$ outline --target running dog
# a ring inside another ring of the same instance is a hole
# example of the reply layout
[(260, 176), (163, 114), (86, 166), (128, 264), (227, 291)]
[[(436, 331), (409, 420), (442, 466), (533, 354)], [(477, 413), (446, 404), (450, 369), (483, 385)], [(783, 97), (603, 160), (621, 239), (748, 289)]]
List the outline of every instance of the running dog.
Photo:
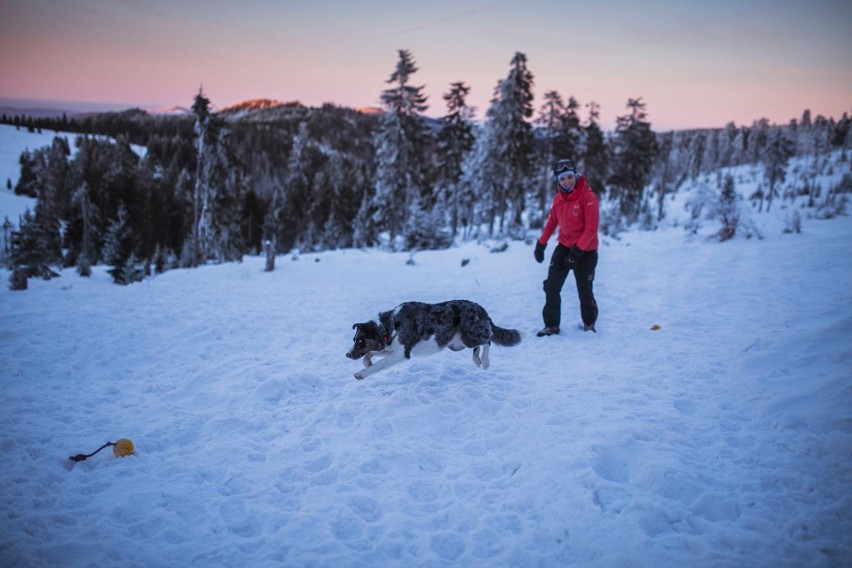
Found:
[[(377, 320), (354, 324), (355, 333), (353, 346), (345, 356), (354, 360), (364, 357), (364, 368), (355, 374), (356, 379), (361, 379), (411, 357), (412, 347), (431, 338), (439, 350), (448, 347), (455, 352), (467, 348), (473, 348), (473, 364), (486, 370), (489, 366), (488, 354), (491, 342), (504, 346), (515, 346), (522, 339), (516, 329), (504, 329), (494, 324), (484, 308), (474, 302), (465, 300), (453, 300), (447, 302), (432, 304), (417, 302), (406, 302), (389, 311), (381, 312)], [(372, 357), (381, 354), (384, 358), (374, 363)]]

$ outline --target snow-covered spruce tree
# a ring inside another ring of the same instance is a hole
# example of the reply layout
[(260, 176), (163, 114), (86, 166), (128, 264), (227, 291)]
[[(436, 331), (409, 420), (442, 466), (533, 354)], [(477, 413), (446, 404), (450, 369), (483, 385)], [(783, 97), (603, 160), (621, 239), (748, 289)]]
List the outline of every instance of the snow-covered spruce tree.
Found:
[(659, 146), (660, 148), (659, 159), (656, 163), (656, 170), (653, 176), (656, 181), (655, 188), (656, 212), (655, 221), (661, 221), (665, 216), (665, 201), (667, 196), (675, 191), (674, 184), (674, 171), (672, 165), (672, 157), (675, 138), (675, 133), (673, 131), (659, 136)]
[(659, 151), (656, 136), (651, 129), (651, 125), (646, 120), (645, 104), (641, 98), (629, 99), (627, 105), (630, 110), (630, 114), (618, 117), (614, 143), (614, 157), (613, 170), (610, 179), (610, 195), (620, 203), (620, 210), (628, 224), (635, 222), (638, 218), (642, 208), (645, 187), (650, 180), (651, 169)]
[[(281, 220), (284, 204), (284, 200), (283, 191), (280, 184), (276, 184), (273, 188), (263, 223), (262, 232), (262, 239), (263, 243), (270, 243), (275, 253), (279, 251), (278, 244), (278, 240), (281, 227)], [(270, 246), (265, 244), (265, 247)]]
[(490, 131), (488, 123), (474, 124), (474, 144), (461, 166), (461, 176), (458, 183), (458, 217), (461, 228), (462, 240), (479, 239), (482, 226), (491, 218), (486, 215), (491, 211), (491, 196), (488, 191), (492, 183), (491, 176), (482, 175), (487, 171), (486, 166), (488, 162), (487, 150), (490, 145), (489, 141)]
[(528, 187), (532, 165), (533, 139), (532, 127), (529, 121), (533, 114), (533, 76), (527, 67), (527, 57), (522, 53), (516, 52), (512, 59), (507, 77), (498, 83), (486, 115), (488, 120), (486, 138), (487, 143), (485, 168), (480, 174), (489, 176), (485, 183), (485, 189), (490, 192), (490, 210), (487, 218), (492, 234), (495, 229), (501, 234), (518, 232), (522, 229), (521, 216)]
[(99, 211), (91, 200), (87, 183), (83, 183), (72, 195), (72, 210), (73, 216), (78, 218), (82, 226), (82, 233), (77, 260), (78, 272), (83, 276), (90, 276), (90, 265), (98, 262), (98, 242), (97, 227), (99, 223)]
[(2, 224), (3, 246), (0, 257), (0, 261), (5, 266), (9, 256), (10, 250), (10, 240), (12, 229), (14, 229), (14, 224), (9, 220), (8, 216), (4, 216), (4, 220)]
[[(767, 212), (771, 207), (772, 202), (778, 195), (778, 186), (785, 181), (787, 165), (794, 152), (794, 145), (781, 128), (776, 128), (771, 133), (762, 159), (765, 169), (764, 177), (768, 186), (764, 197), (767, 203)], [(762, 211), (763, 199), (761, 199), (760, 211)]]
[(770, 125), (769, 120), (765, 118), (754, 121), (748, 132), (744, 163), (756, 164), (762, 162), (770, 136)]
[(223, 122), (210, 112), (210, 103), (200, 88), (191, 110), (195, 116), (195, 126), (197, 159), (196, 182), (194, 198), (194, 239), (193, 266), (209, 260), (219, 262), (241, 260), (243, 250), (241, 221), (243, 189), (240, 168), (236, 166), (227, 143), (229, 133)]
[(322, 157), (313, 144), (307, 130), (307, 123), (301, 123), (297, 134), (293, 140), (293, 147), (287, 162), (287, 171), (280, 192), (277, 192), (277, 208), (281, 208), (277, 219), (279, 223), (277, 238), (279, 252), (285, 252), (294, 247), (299, 241), (303, 241), (309, 226), (308, 210), (315, 199), (314, 193), (317, 163)]
[(705, 130), (698, 130), (689, 133), (689, 139), (687, 151), (687, 172), (689, 177), (693, 180), (697, 180), (702, 171), (702, 160), (703, 160), (707, 134)]
[[(201, 216), (203, 195), (207, 190), (203, 183), (203, 158), (206, 148), (208, 125), (210, 118), (210, 100), (204, 96), (203, 89), (199, 87), (199, 91), (195, 97), (191, 109), (195, 118), (194, 130), (196, 138), (196, 171), (193, 195), (193, 221), (191, 234), (185, 241), (185, 248), (183, 256), (188, 259), (188, 266), (195, 267), (203, 262), (203, 252), (200, 248)], [(188, 244), (191, 248), (187, 249)]]
[(720, 136), (722, 132), (716, 129), (706, 130), (705, 143), (701, 160), (701, 165), (702, 173), (708, 173), (717, 170), (720, 166)]
[(35, 198), (37, 194), (36, 188), (38, 184), (35, 172), (37, 165), (37, 161), (38, 151), (33, 152), (24, 150), (21, 154), (19, 159), (20, 169), (20, 174), (14, 190), (16, 195), (22, 195)]
[(437, 185), (437, 200), (449, 214), (451, 238), (457, 237), (460, 209), (462, 205), (460, 181), (462, 174), (462, 165), (473, 147), (475, 140), (472, 121), (475, 109), (466, 105), (466, 98), (471, 89), (462, 82), (455, 82), (450, 85), (450, 89), (443, 97), (447, 105), (447, 114), (441, 119), (442, 127), (438, 134), (436, 147), (438, 180)]
[[(142, 275), (137, 266), (137, 261), (134, 253), (137, 239), (130, 224), (129, 215), (123, 204), (119, 209), (117, 218), (112, 220), (106, 233), (103, 251), (103, 261), (112, 267), (109, 271), (115, 283), (125, 285), (142, 279)], [(128, 279), (128, 275), (135, 275), (139, 277), (134, 279)]]
[(542, 227), (553, 194), (554, 182), (552, 174), (552, 166), (558, 160), (568, 158), (580, 164), (582, 160), (581, 149), (581, 128), (577, 111), (579, 104), (573, 96), (566, 103), (557, 91), (547, 91), (543, 97), (543, 102), (534, 122), (539, 126), (538, 135), (543, 147), (542, 151), (536, 153), (533, 162), (534, 174), (533, 172), (534, 188), (529, 197), (530, 222), (532, 226)]
[(416, 203), (411, 209), (411, 214), (406, 229), (404, 245), (405, 249), (411, 251), (440, 249), (447, 248), (452, 245), (452, 237), (447, 229), (441, 208), (434, 208), (430, 210)]
[(732, 121), (726, 125), (726, 126), (719, 140), (719, 167), (728, 167), (736, 165), (734, 158), (734, 142), (739, 134), (739, 130)]
[(748, 130), (744, 127), (738, 128), (734, 137), (731, 143), (731, 154), (730, 165), (733, 166), (744, 163), (746, 146), (747, 142)]
[(560, 159), (568, 158), (578, 162), (582, 161), (580, 153), (582, 138), (582, 134), (579, 117), (577, 111), (579, 104), (574, 97), (569, 97), (567, 103), (557, 91), (548, 91), (543, 96), (543, 102), (535, 121), (541, 128), (545, 151), (543, 156), (549, 165)]
[(322, 178), (327, 185), (326, 199), (323, 205), (323, 210), (318, 212), (316, 223), (321, 227), (319, 245), (323, 250), (348, 247), (352, 246), (353, 231), (351, 222), (357, 214), (359, 204), (367, 192), (368, 186), (362, 167), (337, 152), (329, 154), (321, 169)]
[(380, 230), (374, 219), (378, 216), (378, 212), (373, 205), (374, 201), (371, 195), (365, 194), (361, 202), (360, 206), (352, 223), (352, 246), (358, 248), (363, 248), (372, 246), (378, 242), (379, 234)]
[[(11, 266), (13, 273), (11, 282), (13, 290), (26, 289), (26, 278), (37, 277), (47, 280), (60, 275), (49, 267), (55, 263), (54, 240), (53, 229), (48, 229), (40, 224), (37, 216), (26, 210), (20, 221), (18, 240), (18, 245), (11, 250)], [(20, 286), (23, 280), (23, 288), (14, 286)]]
[(737, 231), (740, 218), (739, 203), (733, 176), (728, 173), (725, 177), (719, 196), (719, 200), (717, 212), (721, 225), (720, 229), (716, 236), (721, 243), (734, 237)]
[(585, 144), (584, 144), (582, 172), (586, 177), (591, 188), (597, 195), (602, 196), (607, 191), (605, 182), (609, 175), (609, 171), (611, 159), (611, 150), (604, 134), (600, 127), (600, 106), (593, 101), (586, 105), (589, 109), (588, 123), (584, 129)]
[(318, 167), (315, 173), (307, 205), (305, 230), (301, 233), (299, 244), (300, 251), (319, 251), (328, 248), (334, 248), (333, 245), (327, 247), (324, 241), (326, 225), (332, 206), (335, 182), (324, 167), (328, 162), (328, 156), (322, 154), (322, 166)]
[(428, 107), (426, 103), (427, 98), (423, 93), (424, 86), (415, 86), (411, 84), (412, 75), (418, 70), (409, 50), (398, 50), (399, 60), (387, 83), (393, 86), (382, 93), (381, 98), (385, 111), (380, 120), (379, 127), (373, 138), (376, 151), (376, 168), (373, 199), (374, 221), (381, 229), (389, 231), (392, 247), (398, 235), (402, 234), (412, 213), (411, 208), (418, 205), (424, 192), (423, 181), (428, 170), (424, 151), (429, 137), (422, 114)]

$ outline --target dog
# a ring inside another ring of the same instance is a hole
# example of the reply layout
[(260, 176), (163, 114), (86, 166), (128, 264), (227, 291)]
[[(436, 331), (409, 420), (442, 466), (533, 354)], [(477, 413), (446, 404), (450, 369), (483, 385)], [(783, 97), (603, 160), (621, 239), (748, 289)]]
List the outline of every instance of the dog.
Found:
[[(515, 346), (521, 341), (520, 333), (514, 329), (506, 329), (495, 325), (484, 308), (475, 302), (464, 300), (453, 300), (441, 303), (431, 304), (419, 302), (404, 302), (392, 310), (379, 313), (378, 320), (354, 324), (355, 333), (353, 346), (345, 355), (354, 361), (364, 357), (364, 368), (355, 373), (355, 378), (360, 380), (370, 375), (411, 357), (412, 349), (417, 345), (431, 338), (438, 349), (449, 348), (455, 352), (467, 348), (473, 349), (473, 361), (476, 366), (487, 369), (490, 363), (488, 355), (491, 342), (504, 346)], [(381, 354), (384, 358), (374, 363), (372, 358)]]

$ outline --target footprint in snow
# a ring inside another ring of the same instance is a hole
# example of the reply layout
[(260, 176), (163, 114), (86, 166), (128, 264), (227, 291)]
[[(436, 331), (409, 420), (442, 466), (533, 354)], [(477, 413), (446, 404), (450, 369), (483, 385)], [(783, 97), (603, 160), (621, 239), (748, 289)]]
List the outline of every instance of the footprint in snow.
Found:
[(594, 464), (594, 471), (602, 478), (606, 480), (618, 483), (627, 483), (629, 480), (629, 466), (626, 458), (617, 448), (599, 446), (595, 448), (596, 457)]

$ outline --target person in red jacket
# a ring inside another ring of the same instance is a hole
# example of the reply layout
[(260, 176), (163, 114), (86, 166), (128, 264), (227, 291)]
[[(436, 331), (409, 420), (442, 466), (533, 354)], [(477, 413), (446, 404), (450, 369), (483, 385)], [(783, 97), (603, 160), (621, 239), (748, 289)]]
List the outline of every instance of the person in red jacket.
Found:
[(598, 246), (599, 208), (598, 199), (587, 183), (585, 176), (579, 176), (572, 160), (559, 160), (553, 170), (560, 190), (552, 201), (550, 213), (535, 247), (534, 256), (537, 262), (543, 262), (545, 248), (549, 239), (558, 225), (558, 243), (551, 257), (547, 278), (544, 282), (545, 303), (542, 313), (545, 327), (536, 334), (540, 337), (558, 334), (561, 317), (561, 291), (569, 272), (573, 270), (578, 293), (584, 330), (595, 331), (598, 309), (592, 288), (598, 257)]

